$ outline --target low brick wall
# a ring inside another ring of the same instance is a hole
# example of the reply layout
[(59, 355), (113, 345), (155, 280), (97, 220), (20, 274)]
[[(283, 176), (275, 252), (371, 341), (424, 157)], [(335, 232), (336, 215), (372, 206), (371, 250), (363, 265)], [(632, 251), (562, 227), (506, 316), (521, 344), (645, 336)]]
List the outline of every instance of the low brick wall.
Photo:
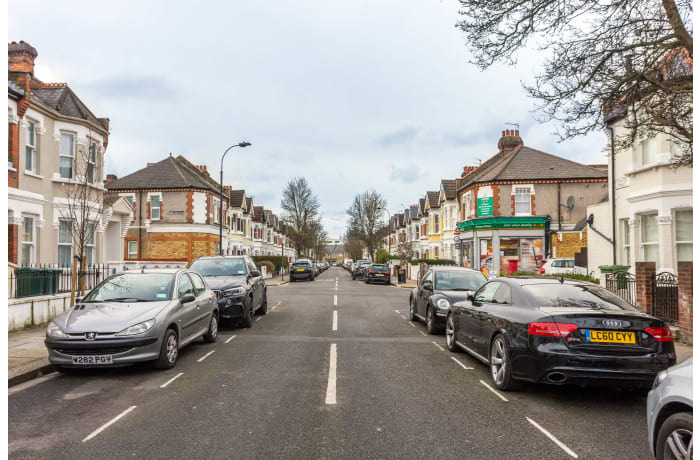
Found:
[(8, 300), (8, 332), (11, 332), (48, 323), (60, 313), (70, 308), (70, 293), (56, 295), (31, 297)]

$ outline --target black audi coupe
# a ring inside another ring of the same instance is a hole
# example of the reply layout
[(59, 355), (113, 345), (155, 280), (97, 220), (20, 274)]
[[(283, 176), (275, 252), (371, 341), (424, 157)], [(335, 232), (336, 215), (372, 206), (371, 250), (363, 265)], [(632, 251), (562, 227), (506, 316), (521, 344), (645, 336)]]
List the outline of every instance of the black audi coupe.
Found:
[(494, 385), (501, 390), (515, 389), (519, 381), (562, 385), (570, 383), (584, 385), (594, 382), (614, 385), (624, 389), (641, 390), (650, 388), (657, 373), (675, 364), (676, 356), (671, 331), (663, 321), (638, 310), (634, 306), (597, 284), (562, 279), (535, 277), (496, 278), (485, 284), (468, 300), (451, 304), (446, 323), (446, 346), (452, 351), (464, 350), (489, 366)]

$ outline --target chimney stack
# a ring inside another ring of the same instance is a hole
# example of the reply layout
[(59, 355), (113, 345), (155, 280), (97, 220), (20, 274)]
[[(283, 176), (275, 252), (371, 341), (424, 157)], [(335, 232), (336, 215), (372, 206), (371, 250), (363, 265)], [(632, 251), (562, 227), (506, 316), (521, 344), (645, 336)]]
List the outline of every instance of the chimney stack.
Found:
[(502, 136), (498, 143), (498, 148), (501, 154), (507, 154), (511, 152), (520, 146), (523, 145), (523, 141), (519, 134), (519, 130), (512, 130), (508, 130), (502, 131)]
[(8, 67), (11, 72), (22, 72), (32, 74), (33, 76), (35, 60), (38, 55), (37, 50), (24, 41), (20, 41), (19, 43), (15, 42), (8, 43)]
[(107, 174), (106, 177), (105, 182), (105, 186), (107, 186), (111, 183), (117, 180), (117, 176), (114, 174)]
[(224, 192), (230, 192), (232, 190), (232, 186), (224, 186), (223, 188)]

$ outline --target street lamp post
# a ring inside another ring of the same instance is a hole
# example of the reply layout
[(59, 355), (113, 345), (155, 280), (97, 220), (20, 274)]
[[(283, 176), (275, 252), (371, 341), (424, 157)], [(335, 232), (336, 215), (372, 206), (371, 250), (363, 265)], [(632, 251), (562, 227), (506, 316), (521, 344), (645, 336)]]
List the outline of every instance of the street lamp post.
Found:
[(220, 177), (220, 195), (219, 224), (219, 255), (223, 255), (222, 238), (223, 230), (223, 222), (224, 218), (223, 213), (223, 202), (224, 198), (223, 191), (223, 160), (226, 155), (232, 148), (236, 147), (245, 148), (253, 144), (244, 141), (234, 145), (230, 146), (224, 153), (221, 158)]
[(391, 259), (391, 216), (389, 212), (386, 208), (384, 208), (384, 212), (386, 212), (388, 217), (388, 244), (389, 262)]

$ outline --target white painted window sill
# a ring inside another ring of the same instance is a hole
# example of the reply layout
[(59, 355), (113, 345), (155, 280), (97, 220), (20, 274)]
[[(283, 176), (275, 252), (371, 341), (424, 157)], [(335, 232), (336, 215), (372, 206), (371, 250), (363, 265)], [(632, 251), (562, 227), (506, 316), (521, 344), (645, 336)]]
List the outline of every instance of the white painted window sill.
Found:
[(17, 170), (13, 167), (8, 165), (8, 171), (16, 172)]
[(627, 175), (631, 175), (630, 176), (646, 171), (660, 167), (669, 166), (672, 164), (668, 161), (658, 161), (656, 162), (650, 163), (642, 165), (635, 164), (632, 169), (627, 172)]
[(33, 172), (28, 170), (24, 170), (24, 175), (25, 175), (43, 180), (44, 178), (44, 176), (39, 175)]

